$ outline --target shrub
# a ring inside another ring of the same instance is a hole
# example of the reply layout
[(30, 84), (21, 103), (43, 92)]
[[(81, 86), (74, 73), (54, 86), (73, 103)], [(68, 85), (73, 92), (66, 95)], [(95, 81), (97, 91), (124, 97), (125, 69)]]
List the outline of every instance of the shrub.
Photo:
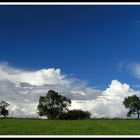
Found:
[(89, 119), (91, 115), (91, 113), (87, 111), (79, 110), (69, 110), (68, 112), (62, 113), (62, 114), (59, 119), (70, 120), (76, 120), (85, 119)]

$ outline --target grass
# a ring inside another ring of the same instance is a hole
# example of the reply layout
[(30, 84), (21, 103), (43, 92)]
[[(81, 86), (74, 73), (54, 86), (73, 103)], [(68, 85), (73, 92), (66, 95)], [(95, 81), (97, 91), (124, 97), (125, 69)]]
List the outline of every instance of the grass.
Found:
[(100, 119), (80, 120), (49, 120), (29, 119), (20, 119), (12, 118), (9, 118), (5, 119), (0, 119), (0, 135), (140, 135), (140, 120), (132, 119)]

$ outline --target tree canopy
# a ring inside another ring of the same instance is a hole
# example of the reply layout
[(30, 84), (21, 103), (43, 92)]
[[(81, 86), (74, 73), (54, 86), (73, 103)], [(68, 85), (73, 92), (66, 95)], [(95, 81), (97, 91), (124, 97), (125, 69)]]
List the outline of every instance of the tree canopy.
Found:
[(58, 94), (59, 93), (53, 90), (49, 90), (47, 94), (45, 96), (41, 96), (39, 99), (39, 103), (37, 107), (37, 108), (39, 112), (38, 112), (40, 116), (47, 116), (48, 119), (58, 119), (61, 114), (67, 111), (68, 111), (68, 108), (71, 104), (71, 100), (66, 97), (63, 96)]
[(1, 100), (0, 103), (0, 116), (4, 116), (5, 117), (9, 115), (9, 112), (7, 108), (9, 105), (6, 101)]
[(128, 96), (128, 97), (124, 99), (123, 104), (129, 111), (128, 110), (127, 117), (131, 117), (132, 115), (136, 115), (137, 113), (137, 117), (139, 120), (140, 114), (140, 98), (135, 95), (132, 96)]

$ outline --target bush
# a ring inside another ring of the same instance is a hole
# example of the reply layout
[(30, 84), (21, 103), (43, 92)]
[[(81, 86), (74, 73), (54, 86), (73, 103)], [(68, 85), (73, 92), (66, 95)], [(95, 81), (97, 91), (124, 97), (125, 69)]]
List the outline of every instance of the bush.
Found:
[(89, 119), (91, 115), (91, 113), (87, 111), (79, 110), (69, 110), (68, 112), (62, 113), (59, 119), (70, 120), (76, 120), (85, 119)]

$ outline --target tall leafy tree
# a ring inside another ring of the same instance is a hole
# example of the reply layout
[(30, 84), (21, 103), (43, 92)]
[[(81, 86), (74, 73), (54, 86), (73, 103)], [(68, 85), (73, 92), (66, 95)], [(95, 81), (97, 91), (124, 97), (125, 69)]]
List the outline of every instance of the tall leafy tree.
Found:
[(66, 97), (63, 96), (58, 94), (58, 92), (56, 92), (53, 90), (49, 90), (47, 94), (45, 96), (41, 96), (39, 99), (39, 103), (37, 107), (39, 115), (42, 116), (47, 116), (48, 119), (58, 119), (61, 114), (69, 110), (68, 109), (68, 108), (71, 104), (71, 100)]
[(128, 110), (127, 117), (131, 117), (133, 115), (137, 115), (138, 120), (140, 116), (140, 98), (135, 95), (131, 96), (128, 96), (128, 97), (124, 99), (123, 104), (129, 111)]
[(0, 100), (0, 116), (4, 116), (5, 117), (9, 115), (9, 112), (7, 108), (9, 105), (7, 102), (2, 100), (1, 102)]

